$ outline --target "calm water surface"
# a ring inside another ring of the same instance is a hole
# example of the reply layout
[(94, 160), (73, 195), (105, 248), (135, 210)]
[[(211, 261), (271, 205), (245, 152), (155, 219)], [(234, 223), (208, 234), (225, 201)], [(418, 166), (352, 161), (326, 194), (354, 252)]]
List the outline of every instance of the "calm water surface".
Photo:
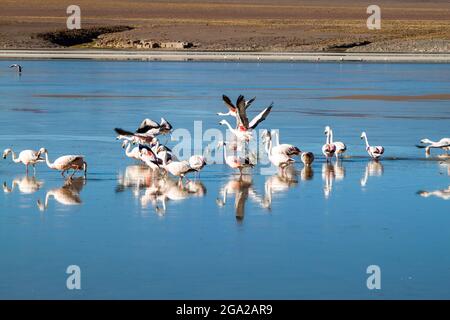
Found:
[[(450, 100), (416, 100), (412, 97), (402, 101), (334, 99), (339, 96), (368, 95), (414, 96), (450, 93), (450, 64), (375, 64), (203, 63), (56, 61), (21, 61), (25, 71), (20, 77), (6, 68), (13, 61), (0, 61), (0, 148), (20, 149), (47, 147), (51, 160), (62, 154), (83, 153), (89, 163), (88, 179), (66, 183), (58, 173), (40, 164), (36, 177), (26, 177), (23, 166), (4, 159), (0, 164), (0, 254), (0, 298), (149, 298), (153, 299), (182, 298), (450, 298), (450, 190), (450, 164), (445, 159), (427, 158), (414, 145), (422, 138), (437, 139), (449, 135)], [(158, 119), (163, 115), (177, 128), (185, 128), (193, 132), (194, 120), (203, 120), (203, 129), (220, 128), (216, 112), (226, 111), (220, 97), (224, 93), (235, 99), (239, 93), (258, 98), (250, 110), (254, 113), (273, 101), (276, 107), (260, 128), (279, 128), (282, 142), (293, 143), (318, 155), (310, 173), (300, 165), (285, 178), (261, 174), (259, 166), (241, 180), (230, 168), (219, 164), (206, 167), (199, 180), (180, 191), (173, 182), (164, 195), (155, 196), (151, 191), (152, 179), (148, 172), (125, 157), (112, 129), (118, 126), (133, 130), (144, 117)], [(324, 140), (323, 127), (331, 124), (337, 139), (347, 143), (349, 158), (339, 163), (325, 164), (320, 151)], [(369, 162), (359, 135), (365, 129), (371, 143), (386, 147), (386, 158), (379, 163)], [(366, 286), (366, 267), (377, 264), (382, 270), (382, 290), (369, 291)], [(80, 266), (82, 273), (82, 290), (67, 290), (65, 269), (72, 264)]]

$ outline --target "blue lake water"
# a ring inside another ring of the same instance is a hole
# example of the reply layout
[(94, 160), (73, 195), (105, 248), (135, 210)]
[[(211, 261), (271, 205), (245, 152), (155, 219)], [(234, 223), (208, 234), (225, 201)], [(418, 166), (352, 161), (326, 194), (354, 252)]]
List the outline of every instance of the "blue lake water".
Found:
[[(415, 99), (409, 96), (450, 94), (450, 64), (273, 63), (41, 61), (20, 61), (24, 69), (21, 77), (7, 68), (14, 61), (0, 61), (0, 148), (24, 149), (46, 147), (52, 160), (63, 154), (84, 154), (89, 164), (88, 180), (74, 180), (70, 185), (57, 173), (39, 164), (36, 176), (26, 178), (24, 166), (2, 159), (0, 163), (0, 183), (5, 184), (0, 194), (0, 298), (27, 298), (93, 299), (112, 298), (155, 299), (247, 299), (341, 298), (384, 299), (450, 298), (450, 190), (450, 160), (436, 157), (443, 152), (434, 150), (430, 159), (414, 146), (423, 138), (437, 139), (450, 136), (450, 101), (445, 99)], [(273, 111), (259, 127), (280, 130), (281, 142), (292, 143), (317, 155), (311, 172), (304, 171), (301, 163), (285, 178), (262, 174), (259, 165), (241, 179), (236, 172), (221, 164), (209, 164), (187, 190), (178, 190), (174, 182), (165, 195), (156, 199), (149, 190), (150, 173), (125, 157), (112, 129), (116, 126), (134, 130), (142, 119), (166, 117), (175, 128), (185, 128), (194, 133), (194, 121), (202, 121), (203, 130), (214, 128), (222, 130), (216, 112), (226, 112), (221, 99), (223, 92), (234, 99), (240, 94), (258, 97), (250, 110), (253, 115), (273, 101)], [(336, 139), (348, 145), (347, 158), (339, 163), (326, 164), (320, 152), (325, 139), (323, 128), (331, 125)], [(377, 163), (369, 160), (359, 136), (365, 129), (370, 143), (385, 146), (385, 158)], [(70, 264), (81, 267), (81, 290), (68, 290), (66, 269)], [(378, 265), (381, 269), (381, 290), (369, 290), (366, 285), (368, 265)], [(404, 96), (397, 101), (377, 99), (381, 96)], [(339, 99), (335, 97), (363, 95), (360, 99)], [(224, 189), (228, 196), (223, 204)]]

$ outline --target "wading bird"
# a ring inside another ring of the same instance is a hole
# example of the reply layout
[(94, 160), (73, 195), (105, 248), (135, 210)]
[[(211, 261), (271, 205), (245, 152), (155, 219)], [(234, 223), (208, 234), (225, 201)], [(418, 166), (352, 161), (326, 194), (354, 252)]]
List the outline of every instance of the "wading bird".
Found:
[(426, 155), (430, 155), (430, 149), (432, 148), (441, 149), (446, 151), (450, 151), (450, 138), (443, 138), (438, 141), (432, 141), (429, 139), (423, 139), (419, 142), (423, 144), (429, 144), (427, 145), (418, 145), (415, 147), (421, 148), (425, 148), (425, 151)]
[(331, 143), (331, 137), (330, 132), (329, 130), (325, 130), (326, 139), (326, 143), (322, 146), (322, 152), (326, 158), (327, 163), (331, 157), (332, 158), (334, 155), (336, 151), (336, 147), (335, 145)]
[(200, 172), (206, 165), (206, 160), (204, 156), (198, 155), (194, 155), (190, 157), (188, 161), (189, 162), (189, 166), (195, 171), (198, 176)]
[(241, 177), (243, 172), (244, 167), (245, 168), (254, 166), (254, 164), (250, 162), (250, 158), (248, 157), (240, 157), (236, 155), (227, 155), (226, 147), (227, 143), (223, 141), (219, 143), (219, 147), (223, 147), (225, 163), (231, 168), (235, 169), (239, 169), (240, 175)]
[(314, 154), (311, 152), (302, 152), (300, 158), (303, 163), (305, 167), (310, 167), (312, 164), (314, 160)]
[(47, 149), (43, 148), (39, 149), (39, 154), (45, 154), (45, 160), (48, 167), (55, 170), (61, 171), (61, 175), (64, 177), (66, 172), (67, 172), (72, 168), (73, 172), (70, 176), (71, 179), (77, 171), (84, 170), (84, 175), (86, 178), (87, 172), (87, 164), (82, 155), (68, 155), (62, 156), (56, 159), (53, 163), (49, 161)]
[(360, 138), (365, 140), (366, 148), (367, 151), (370, 157), (371, 157), (375, 160), (378, 160), (384, 152), (384, 147), (380, 146), (370, 146), (368, 142), (367, 136), (365, 132), (362, 132), (361, 136), (362, 137)]
[(275, 166), (281, 169), (282, 174), (284, 174), (284, 169), (296, 161), (290, 157), (286, 154), (282, 152), (274, 152), (272, 146), (272, 141), (273, 140), (269, 139), (266, 142), (266, 146), (265, 146), (269, 161)]
[(336, 149), (335, 152), (336, 159), (339, 159), (339, 155), (340, 155), (346, 152), (347, 148), (346, 146), (343, 142), (337, 141), (333, 141), (333, 130), (328, 126), (326, 126), (325, 129), (325, 133), (329, 132), (330, 138), (330, 143), (334, 145)]
[(290, 157), (292, 157), (297, 156), (301, 154), (301, 150), (297, 147), (291, 144), (280, 144), (279, 139), (279, 135), (277, 131), (275, 130), (271, 130), (270, 132), (267, 130), (263, 130), (262, 136), (263, 140), (267, 145), (269, 141), (272, 143), (272, 152), (275, 153), (279, 153), (284, 154)]
[(16, 155), (14, 151), (10, 148), (4, 150), (3, 155), (3, 159), (6, 159), (11, 152), (12, 156), (12, 161), (16, 163), (21, 163), (25, 165), (26, 167), (26, 173), (28, 173), (28, 165), (32, 165), (34, 174), (36, 172), (35, 167), (36, 163), (45, 161), (44, 160), (44, 159), (39, 156), (41, 155), (39, 151), (38, 152), (33, 150), (24, 150), (20, 152), (18, 157), (16, 157)]

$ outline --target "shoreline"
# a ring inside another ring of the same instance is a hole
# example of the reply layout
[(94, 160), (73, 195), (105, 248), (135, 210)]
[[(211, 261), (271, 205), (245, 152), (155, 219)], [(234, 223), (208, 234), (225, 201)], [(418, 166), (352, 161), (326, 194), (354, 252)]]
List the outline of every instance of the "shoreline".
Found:
[(391, 62), (396, 63), (400, 62), (429, 63), (450, 63), (450, 53), (438, 53), (432, 54), (416, 53), (350, 53), (346, 52), (338, 53), (304, 52), (247, 52), (205, 51), (193, 51), (189, 52), (181, 51), (149, 51), (127, 50), (107, 50), (103, 49), (67, 50), (63, 49), (53, 50), (0, 50), (0, 60), (21, 59), (19, 60), (38, 59), (78, 59), (97, 60), (120, 61), (207, 61), (260, 62), (264, 61), (271, 62), (316, 62), (320, 61), (331, 62), (383, 62), (387, 63)]

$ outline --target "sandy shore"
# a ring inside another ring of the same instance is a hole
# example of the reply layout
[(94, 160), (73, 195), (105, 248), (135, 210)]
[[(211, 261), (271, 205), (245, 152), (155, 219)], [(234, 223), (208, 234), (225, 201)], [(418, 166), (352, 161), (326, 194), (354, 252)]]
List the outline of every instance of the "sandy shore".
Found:
[(69, 33), (66, 27), (66, 8), (71, 3), (58, 0), (3, 0), (0, 12), (0, 49), (43, 49), (62, 48), (73, 45), (91, 48), (154, 51), (175, 49), (170, 43), (189, 43), (189, 47), (180, 47), (180, 51), (198, 51), (313, 52), (450, 53), (450, 2), (446, 0), (435, 0), (431, 2), (416, 0), (378, 0), (376, 4), (381, 8), (381, 30), (368, 30), (366, 23), (368, 2), (363, 0), (280, 0), (275, 2), (271, 0), (159, 0), (152, 1), (132, 0), (79, 0), (75, 3), (81, 7), (81, 25), (84, 33)]
[(425, 62), (450, 63), (450, 54), (403, 54), (371, 53), (290, 53), (268, 52), (199, 52), (161, 51), (145, 52), (141, 51), (95, 50), (0, 50), (0, 59), (85, 59), (108, 60), (161, 61), (267, 61), (313, 61), (318, 62), (322, 61), (365, 62)]

